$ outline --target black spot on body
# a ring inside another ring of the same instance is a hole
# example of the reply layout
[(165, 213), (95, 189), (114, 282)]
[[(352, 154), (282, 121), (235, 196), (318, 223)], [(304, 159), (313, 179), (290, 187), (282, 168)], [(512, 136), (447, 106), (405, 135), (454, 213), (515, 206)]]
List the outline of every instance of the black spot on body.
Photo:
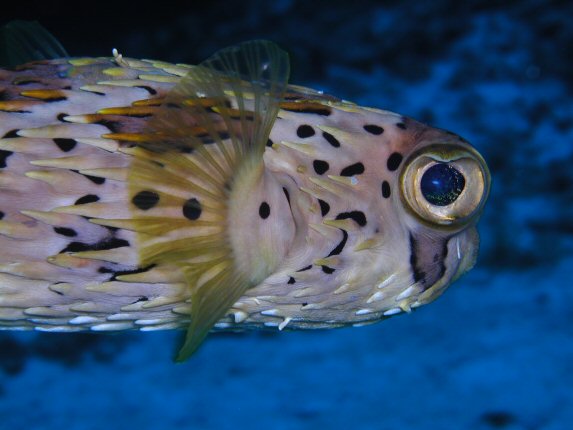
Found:
[(336, 148), (340, 147), (340, 142), (331, 134), (327, 132), (323, 132), (322, 134), (326, 141), (332, 146)]
[(401, 122), (399, 123), (397, 123), (396, 126), (401, 129), (403, 130), (407, 129), (407, 128), (406, 124), (405, 124)]
[(97, 195), (89, 194), (80, 198), (75, 201), (74, 205), (79, 205), (97, 202), (98, 201), (100, 200), (98, 196)]
[(381, 135), (384, 131), (383, 127), (376, 125), (372, 124), (368, 124), (363, 126), (364, 130), (371, 134), (376, 135)]
[(389, 171), (393, 171), (397, 170), (403, 158), (401, 154), (397, 152), (393, 152), (390, 156), (387, 161), (387, 167)]
[(326, 202), (320, 199), (318, 199), (321, 211), (321, 214), (323, 217), (329, 213), (330, 209), (330, 205)]
[(322, 271), (326, 274), (332, 274), (336, 269), (323, 265), (322, 267), (321, 265)]
[(268, 147), (272, 147), (274, 143), (273, 142), (271, 139), (268, 139), (266, 145)]
[(110, 277), (109, 281), (116, 281), (118, 276), (126, 275), (142, 273), (146, 272), (150, 270), (154, 267), (155, 267), (155, 264), (152, 264), (145, 267), (141, 267), (134, 269), (128, 270), (114, 271), (110, 271), (114, 274)]
[(0, 220), (2, 220), (4, 218), (5, 214), (4, 212), (0, 211)]
[(335, 255), (339, 255), (342, 251), (343, 250), (348, 238), (348, 234), (345, 230), (341, 230), (343, 234), (343, 238), (340, 242), (328, 255), (328, 257)]
[(75, 148), (77, 144), (76, 140), (68, 138), (54, 138), (53, 140), (60, 150), (64, 152), (69, 152)]
[(309, 270), (312, 268), (312, 265), (309, 265), (303, 268), (298, 270), (297, 272), (301, 272)]
[(344, 168), (340, 173), (340, 176), (344, 176), (349, 177), (360, 174), (364, 173), (365, 169), (364, 164), (359, 162), (354, 164), (353, 164)]
[(2, 137), (5, 138), (16, 138), (21, 137), (17, 134), (19, 131), (18, 129), (14, 129), (9, 131)]
[(5, 168), (7, 165), (7, 158), (11, 156), (13, 153), (14, 152), (4, 150), (0, 150), (0, 168)]
[(83, 174), (81, 175), (85, 177), (88, 179), (92, 182), (98, 185), (105, 183), (106, 179), (101, 177), (92, 176), (92, 175)]
[(295, 281), (296, 283), (295, 278), (291, 277), (289, 277), (289, 279), (287, 283), (287, 284), (291, 285), (295, 283)]
[(315, 135), (315, 132), (313, 128), (309, 125), (300, 125), (297, 130), (297, 136), (300, 138), (307, 138)]
[(102, 119), (96, 122), (96, 124), (99, 124), (105, 126), (112, 133), (116, 133), (120, 132), (121, 126), (121, 125), (118, 121), (114, 121), (107, 119)]
[(321, 175), (328, 171), (329, 167), (329, 163), (323, 160), (314, 160), (313, 163), (313, 167), (315, 171), (318, 175)]
[(192, 220), (197, 220), (200, 216), (202, 212), (202, 208), (200, 202), (195, 198), (191, 198), (186, 201), (182, 208), (183, 214), (187, 219)]
[(73, 229), (64, 227), (55, 227), (53, 228), (56, 233), (67, 237), (73, 237), (77, 236), (77, 232)]
[(382, 184), (381, 188), (382, 192), (382, 196), (385, 198), (389, 198), (391, 194), (391, 190), (388, 181), (383, 181)]
[(268, 203), (266, 202), (262, 202), (259, 208), (259, 216), (263, 219), (267, 219), (270, 215), (270, 207)]
[(290, 207), (290, 195), (288, 191), (284, 186), (283, 188), (282, 188), (286, 198), (289, 205)]
[(145, 190), (137, 193), (132, 199), (132, 203), (138, 208), (142, 210), (148, 210), (156, 206), (160, 199), (160, 195), (152, 191)]
[(54, 97), (46, 98), (42, 99), (42, 101), (49, 103), (58, 102), (67, 100), (67, 97), (63, 96), (52, 96)]
[(59, 113), (56, 118), (59, 120), (57, 121), (63, 122), (67, 122), (64, 118), (70, 115), (67, 113)]
[(101, 241), (94, 244), (89, 244), (81, 242), (70, 242), (64, 249), (60, 251), (60, 254), (69, 252), (73, 253), (77, 252), (90, 251), (94, 251), (107, 250), (125, 247), (130, 245), (128, 241), (123, 239), (112, 237)]
[(366, 217), (364, 213), (360, 211), (351, 211), (349, 212), (343, 212), (338, 214), (336, 218), (336, 220), (348, 219), (351, 219), (355, 221), (358, 225), (362, 227), (366, 225), (367, 221)]
[(154, 95), (157, 94), (157, 91), (153, 88), (149, 86), (145, 85), (139, 85), (141, 86), (136, 86), (136, 88), (140, 88), (146, 90), (150, 95)]

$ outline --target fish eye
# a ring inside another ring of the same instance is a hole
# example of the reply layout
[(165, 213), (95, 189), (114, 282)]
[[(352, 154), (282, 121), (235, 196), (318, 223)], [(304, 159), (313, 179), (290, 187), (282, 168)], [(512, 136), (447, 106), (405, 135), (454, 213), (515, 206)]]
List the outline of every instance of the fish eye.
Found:
[(442, 144), (436, 143), (424, 147), (412, 154), (406, 161), (400, 177), (400, 183), (402, 199), (407, 209), (423, 222), (435, 225), (456, 227), (465, 225), (476, 219), (484, 205), (489, 189), (489, 173), (484, 160), (473, 148), (465, 144)]

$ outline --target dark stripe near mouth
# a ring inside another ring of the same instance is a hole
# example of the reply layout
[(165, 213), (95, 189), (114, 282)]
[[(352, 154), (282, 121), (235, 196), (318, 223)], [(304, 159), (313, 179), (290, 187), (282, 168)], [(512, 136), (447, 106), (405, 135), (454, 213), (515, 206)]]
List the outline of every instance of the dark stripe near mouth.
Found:
[(417, 235), (410, 233), (409, 239), (410, 243), (410, 263), (414, 282), (420, 285), (424, 291), (432, 286), (443, 277), (446, 271), (445, 261), (448, 253), (448, 244), (449, 238), (443, 238), (435, 239), (423, 234)]

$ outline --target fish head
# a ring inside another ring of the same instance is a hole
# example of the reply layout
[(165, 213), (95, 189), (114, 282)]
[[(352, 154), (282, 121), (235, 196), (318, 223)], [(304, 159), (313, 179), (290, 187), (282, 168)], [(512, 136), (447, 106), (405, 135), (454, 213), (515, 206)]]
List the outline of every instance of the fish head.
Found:
[(403, 249), (406, 254), (399, 257), (408, 261), (409, 267), (408, 280), (403, 280), (402, 285), (408, 285), (418, 293), (402, 303), (402, 307), (416, 307), (434, 300), (454, 281), (473, 267), (476, 261), (479, 244), (479, 238), (476, 227), (488, 196), (490, 185), (490, 174), (486, 163), (481, 155), (466, 140), (451, 132), (431, 127), (407, 118), (403, 118), (406, 130), (396, 142), (394, 152), (388, 159), (388, 168), (392, 167), (392, 157), (404, 157), (394, 172), (396, 194), (391, 205), (384, 207), (385, 212), (394, 211), (393, 218), (400, 221), (394, 224), (401, 239), (407, 246)]

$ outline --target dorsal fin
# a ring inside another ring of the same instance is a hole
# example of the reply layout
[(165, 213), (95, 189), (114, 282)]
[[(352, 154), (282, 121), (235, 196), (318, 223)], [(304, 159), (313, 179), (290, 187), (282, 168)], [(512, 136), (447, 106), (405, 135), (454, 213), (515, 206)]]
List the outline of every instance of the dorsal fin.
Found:
[(234, 184), (263, 171), (262, 156), (288, 80), (289, 67), (287, 54), (271, 42), (255, 41), (222, 50), (192, 70), (174, 87), (149, 123), (149, 139), (134, 150), (134, 157), (129, 176), (131, 206), (139, 240), (141, 265), (162, 263), (175, 264), (180, 267), (191, 295), (191, 322), (183, 345), (176, 359), (181, 362), (193, 353), (213, 326), (244, 293), (258, 282), (238, 265), (229, 238), (229, 201), (232, 197)]
[(12, 67), (32, 61), (67, 57), (69, 56), (62, 46), (50, 32), (37, 22), (16, 20), (10, 22), (1, 28), (0, 33), (0, 65), (7, 67)]

